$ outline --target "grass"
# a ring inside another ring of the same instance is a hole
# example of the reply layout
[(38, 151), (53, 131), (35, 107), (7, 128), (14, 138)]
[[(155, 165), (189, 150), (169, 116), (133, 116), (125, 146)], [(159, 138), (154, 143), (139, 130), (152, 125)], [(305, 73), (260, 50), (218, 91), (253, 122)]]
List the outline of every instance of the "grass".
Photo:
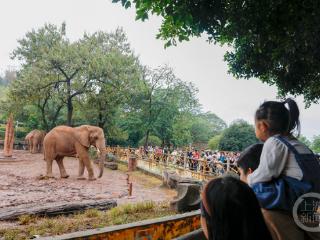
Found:
[[(162, 185), (162, 180), (159, 179), (153, 176), (147, 175), (143, 173), (140, 171), (132, 171), (134, 172), (130, 172), (130, 179), (135, 181), (142, 185), (144, 187), (149, 189), (158, 187)], [(128, 167), (126, 165), (122, 164), (118, 164), (118, 170), (122, 171), (123, 172), (127, 172)]]
[(31, 239), (34, 235), (47, 236), (60, 235), (66, 233), (95, 228), (99, 228), (114, 225), (124, 224), (142, 220), (161, 217), (175, 214), (175, 212), (169, 209), (169, 203), (157, 203), (150, 201), (143, 202), (132, 204), (124, 204), (107, 211), (101, 211), (94, 209), (89, 209), (84, 212), (69, 216), (60, 216), (53, 218), (43, 218), (24, 215), (19, 218), (16, 223), (18, 223), (13, 227), (7, 227), (4, 229), (0, 229), (0, 239), (9, 240), (18, 240)]

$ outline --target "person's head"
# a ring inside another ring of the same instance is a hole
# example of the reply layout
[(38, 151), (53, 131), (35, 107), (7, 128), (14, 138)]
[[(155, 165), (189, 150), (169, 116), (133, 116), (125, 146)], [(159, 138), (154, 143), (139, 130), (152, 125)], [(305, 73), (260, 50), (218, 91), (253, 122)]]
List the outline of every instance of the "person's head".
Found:
[[(261, 140), (265, 141), (271, 136), (278, 134), (284, 135), (293, 134), (294, 130), (296, 129), (298, 136), (300, 133), (299, 109), (295, 101), (289, 98), (283, 102), (271, 101), (267, 101), (260, 105), (255, 114), (255, 127), (256, 137)], [(287, 110), (286, 105), (289, 105)]]
[(254, 170), (258, 168), (260, 162), (260, 158), (263, 146), (263, 144), (259, 143), (257, 144), (253, 144), (248, 147), (243, 151), (241, 153), (237, 161), (237, 165), (240, 173), (240, 180), (247, 182), (247, 178), (248, 174), (252, 173)]
[(250, 187), (241, 181), (231, 177), (225, 177), (223, 178), (216, 178), (207, 183), (202, 193), (201, 214), (201, 222), (204, 233), (207, 239), (212, 240), (252, 240), (259, 239), (264, 240), (271, 239), (269, 231), (268, 231), (263, 218), (259, 204), (254, 193)]

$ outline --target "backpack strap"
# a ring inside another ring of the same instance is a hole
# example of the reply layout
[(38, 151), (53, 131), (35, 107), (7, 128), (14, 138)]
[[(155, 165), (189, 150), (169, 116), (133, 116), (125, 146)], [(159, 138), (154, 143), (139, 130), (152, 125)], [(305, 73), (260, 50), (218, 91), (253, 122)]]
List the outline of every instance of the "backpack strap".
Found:
[[(292, 144), (283, 137), (281, 136), (279, 136), (275, 137), (288, 147), (289, 150), (294, 153), (295, 157), (296, 160), (301, 170), (304, 171), (304, 167), (301, 161), (302, 161), (301, 158), (302, 153), (301, 155)], [(305, 155), (304, 153), (303, 155)], [(308, 155), (310, 155), (309, 153)]]

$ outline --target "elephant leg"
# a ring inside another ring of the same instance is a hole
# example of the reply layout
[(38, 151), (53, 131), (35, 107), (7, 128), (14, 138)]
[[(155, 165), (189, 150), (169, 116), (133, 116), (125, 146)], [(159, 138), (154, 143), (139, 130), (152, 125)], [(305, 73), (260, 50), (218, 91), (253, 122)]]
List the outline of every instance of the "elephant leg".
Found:
[(58, 156), (60, 157), (56, 157), (56, 159), (60, 172), (61, 178), (68, 178), (69, 176), (66, 172), (66, 171), (63, 164), (63, 158), (65, 157), (61, 156), (63, 157)]
[(33, 145), (32, 148), (32, 153), (37, 153), (37, 142), (33, 142), (32, 145)]
[(92, 168), (88, 153), (88, 149), (79, 144), (80, 145), (76, 145), (76, 150), (80, 160), (80, 162), (81, 160), (87, 169), (89, 177), (89, 180), (96, 180), (95, 176), (94, 178), (94, 173)]
[(78, 178), (76, 179), (80, 180), (84, 180), (87, 179), (83, 176), (84, 174), (84, 167), (85, 167), (83, 162), (79, 157), (79, 171)]
[(46, 159), (47, 168), (47, 172), (46, 177), (50, 178), (54, 178), (52, 171), (52, 167), (53, 159)]

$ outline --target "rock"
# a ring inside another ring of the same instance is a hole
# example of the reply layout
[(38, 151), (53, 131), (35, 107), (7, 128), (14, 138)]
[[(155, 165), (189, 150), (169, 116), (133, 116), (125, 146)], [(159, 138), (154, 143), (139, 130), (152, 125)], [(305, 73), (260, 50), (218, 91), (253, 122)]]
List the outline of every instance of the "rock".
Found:
[(185, 212), (199, 209), (201, 200), (200, 195), (201, 185), (192, 183), (179, 183), (177, 186), (177, 191), (178, 193), (174, 200), (173, 199), (170, 203), (171, 208), (179, 212)]
[(201, 181), (190, 178), (180, 178), (179, 182), (178, 183), (178, 184), (183, 183), (198, 184), (200, 186), (202, 186), (202, 182)]
[(110, 153), (108, 153), (107, 155), (106, 153), (105, 160), (107, 162), (114, 162), (118, 161), (118, 159), (114, 154)]
[(118, 168), (118, 164), (114, 162), (105, 162), (104, 165), (105, 167), (110, 169), (113, 170), (117, 170)]
[(178, 183), (181, 179), (181, 177), (174, 171), (164, 171), (163, 174), (163, 184), (169, 187), (170, 188), (174, 189), (176, 188)]

